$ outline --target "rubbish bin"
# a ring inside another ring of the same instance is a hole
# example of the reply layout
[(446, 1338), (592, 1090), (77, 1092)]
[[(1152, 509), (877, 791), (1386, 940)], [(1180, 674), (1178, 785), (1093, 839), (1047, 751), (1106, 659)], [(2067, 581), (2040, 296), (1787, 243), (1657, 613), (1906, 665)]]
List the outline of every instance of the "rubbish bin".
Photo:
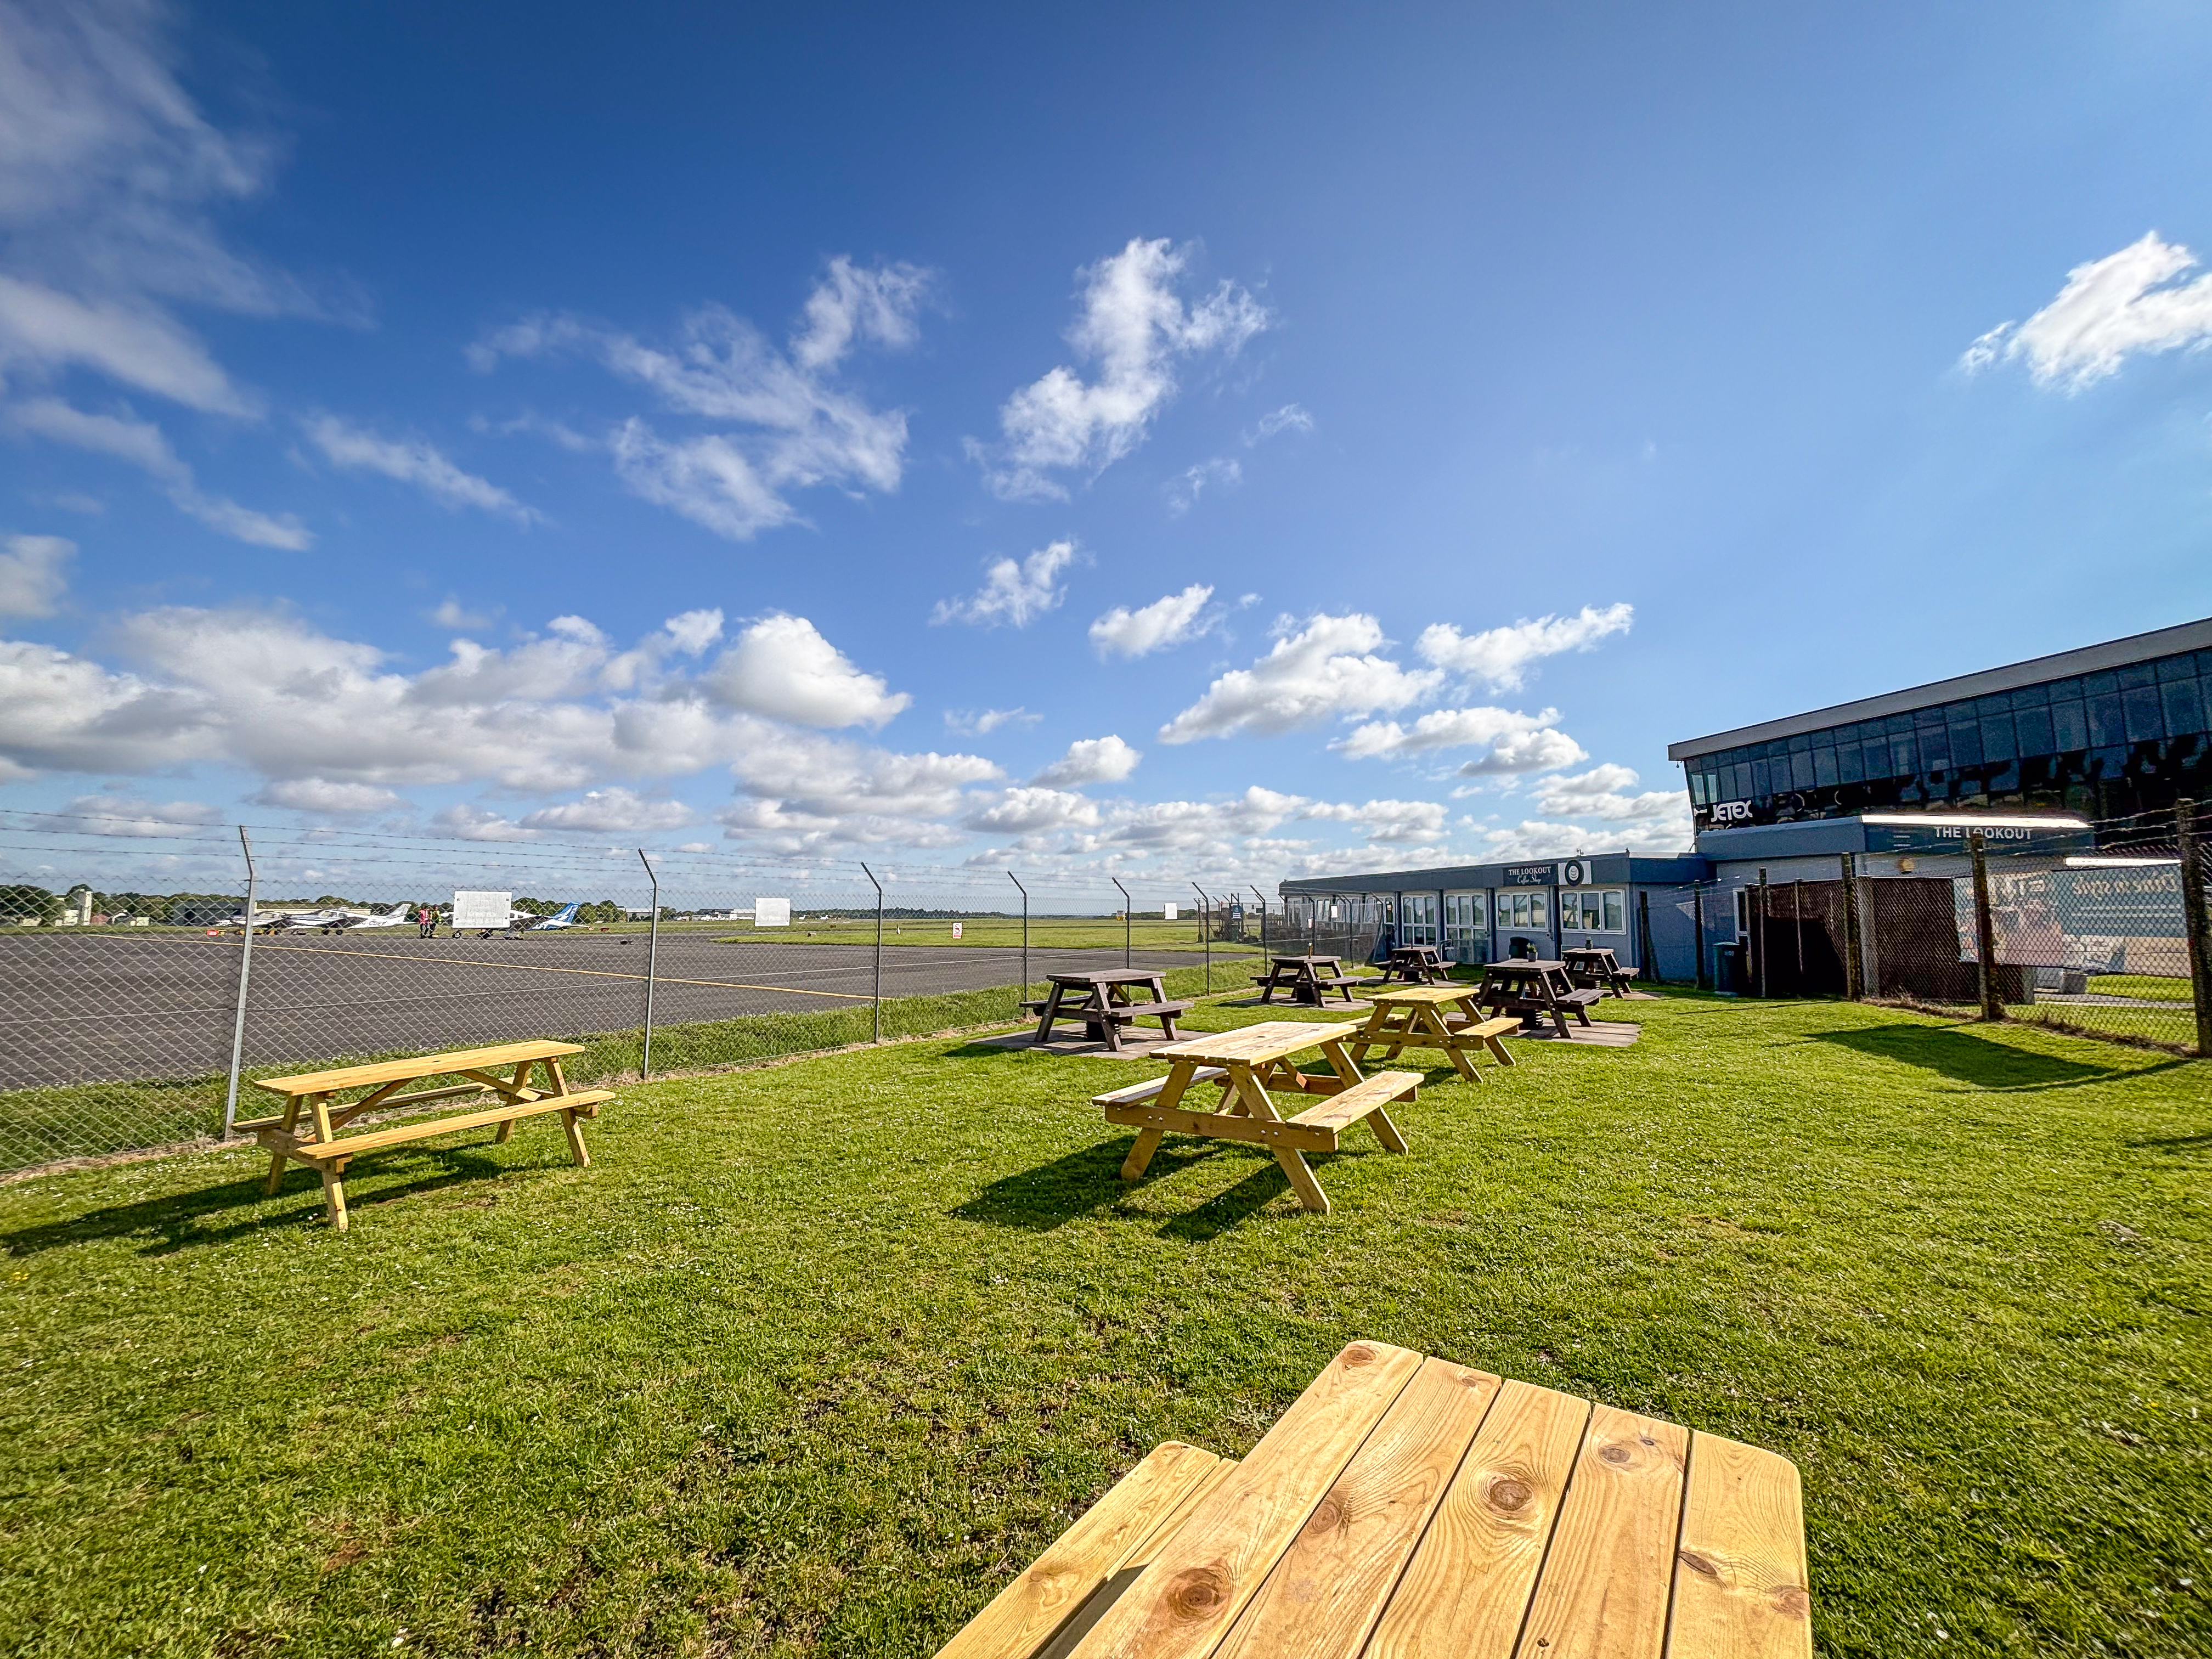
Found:
[(1749, 995), (1748, 947), (1741, 941), (1717, 945), (1715, 951), (1716, 985), (1717, 989), (1726, 994)]

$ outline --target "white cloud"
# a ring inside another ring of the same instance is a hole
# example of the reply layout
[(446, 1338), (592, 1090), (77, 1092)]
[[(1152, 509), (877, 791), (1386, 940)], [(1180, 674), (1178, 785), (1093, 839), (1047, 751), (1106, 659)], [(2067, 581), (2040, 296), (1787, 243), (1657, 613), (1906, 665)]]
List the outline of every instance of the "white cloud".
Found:
[(692, 610), (666, 619), (663, 626), (676, 648), (686, 655), (696, 657), (722, 636), (725, 614), (718, 608)]
[(983, 586), (967, 599), (940, 600), (932, 612), (932, 624), (960, 622), (992, 626), (1003, 622), (1018, 628), (1059, 606), (1066, 592), (1058, 580), (1077, 556), (1073, 541), (1065, 539), (1054, 542), (1018, 562), (1010, 557), (1001, 558), (988, 565)]
[(1291, 403), (1281, 406), (1261, 417), (1252, 433), (1247, 434), (1244, 441), (1249, 448), (1285, 431), (1311, 432), (1316, 425), (1313, 416), (1301, 404)]
[(1446, 808), (1442, 803), (1393, 799), (1373, 799), (1362, 804), (1316, 804), (1299, 815), (1312, 819), (1347, 823), (1364, 828), (1370, 844), (1386, 846), (1419, 844), (1442, 839), (1445, 834)]
[(145, 799), (108, 793), (82, 795), (70, 801), (64, 810), (65, 815), (85, 820), (82, 833), (128, 837), (155, 837), (173, 835), (179, 827), (204, 826), (222, 823), (222, 815), (215, 807), (203, 803), (181, 800), (159, 804)]
[(407, 805), (395, 792), (375, 785), (331, 781), (325, 779), (308, 777), (272, 781), (251, 798), (256, 804), (317, 814), (349, 815), (394, 811)]
[(618, 785), (589, 792), (578, 799), (533, 811), (519, 820), (525, 830), (597, 832), (644, 832), (678, 828), (694, 822), (696, 814), (681, 802), (647, 799)]
[(0, 756), (21, 769), (131, 774), (205, 762), (242, 767), (270, 781), (311, 779), (380, 786), (481, 781), (531, 793), (575, 789), (621, 779), (676, 776), (737, 761), (763, 744), (784, 742), (769, 717), (838, 724), (880, 724), (906, 702), (848, 663), (802, 618), (767, 618), (696, 678), (676, 671), (665, 632), (621, 653), (588, 621), (568, 617), (504, 651), (457, 639), (447, 662), (413, 676), (389, 671), (375, 647), (331, 636), (285, 614), (173, 608), (122, 617), (111, 631), (130, 669), (118, 670), (42, 645), (0, 641)]
[(1003, 726), (1035, 725), (1043, 717), (1018, 707), (1012, 709), (987, 709), (980, 712), (947, 711), (944, 717), (947, 729), (963, 735), (986, 735)]
[(1190, 250), (1173, 248), (1167, 240), (1133, 239), (1121, 252), (1083, 270), (1082, 312), (1067, 336), (1079, 359), (1097, 364), (1097, 377), (1087, 382), (1068, 367), (1057, 367), (1010, 397), (1000, 412), (1004, 444), (996, 453), (970, 441), (969, 453), (983, 464), (988, 487), (1005, 499), (1064, 498), (1066, 490), (1050, 473), (1078, 468), (1095, 474), (1137, 447), (1158, 410), (1175, 395), (1175, 361), (1216, 350), (1231, 356), (1272, 320), (1248, 291), (1225, 280), (1209, 296), (1188, 305), (1175, 289), (1189, 261)]
[(1534, 715), (1492, 706), (1431, 711), (1419, 717), (1409, 729), (1394, 721), (1365, 723), (1328, 746), (1352, 760), (1379, 756), (1422, 753), (1450, 747), (1496, 745), (1501, 738), (1519, 738), (1557, 724), (1560, 711), (1549, 708)]
[(441, 504), (451, 508), (476, 507), (528, 525), (538, 516), (501, 488), (463, 470), (427, 441), (389, 440), (333, 416), (322, 415), (302, 422), (309, 437), (333, 465), (348, 470), (372, 471), (416, 487)]
[(476, 611), (465, 606), (457, 597), (450, 594), (428, 614), (428, 619), (442, 629), (474, 630), (487, 628), (495, 620), (500, 607), (487, 611)]
[(1082, 795), (1047, 787), (1017, 787), (1004, 790), (990, 805), (970, 812), (963, 821), (965, 828), (989, 833), (1025, 835), (1048, 830), (1097, 824), (1101, 817), (1098, 805)]
[(1109, 734), (1103, 738), (1073, 741), (1063, 757), (1038, 773), (1031, 781), (1037, 785), (1068, 787), (1093, 783), (1124, 781), (1135, 771), (1142, 755), (1117, 735)]
[(539, 834), (489, 810), (458, 803), (440, 811), (430, 820), (433, 827), (462, 840), (501, 842), (538, 841)]
[(1523, 775), (1576, 764), (1588, 758), (1587, 751), (1567, 734), (1552, 728), (1502, 738), (1486, 755), (1462, 764), (1458, 769), (1460, 775), (1473, 777)]
[(1214, 591), (1210, 585), (1195, 584), (1135, 610), (1118, 605), (1091, 623), (1088, 635), (1101, 657), (1139, 657), (1184, 642), (1206, 632), (1211, 624), (1202, 621), (1204, 611)]
[(738, 778), (739, 799), (718, 814), (726, 837), (787, 853), (812, 852), (842, 845), (901, 844), (912, 847), (945, 846), (959, 839), (942, 821), (960, 812), (968, 787), (1003, 775), (996, 764), (975, 756), (896, 753), (810, 733), (773, 730), (749, 746), (732, 768)]
[(1622, 602), (1601, 608), (1587, 605), (1572, 617), (1547, 616), (1464, 636), (1455, 625), (1439, 623), (1425, 628), (1416, 643), (1420, 656), (1446, 672), (1478, 679), (1504, 690), (1521, 688), (1528, 665), (1537, 659), (1573, 650), (1588, 651), (1604, 637), (1627, 631), (1632, 623), (1633, 607)]
[(1246, 732), (1271, 735), (1333, 718), (1402, 707), (1435, 690), (1443, 676), (1429, 671), (1410, 671), (1374, 652), (1385, 637), (1374, 617), (1357, 613), (1343, 617), (1316, 615), (1302, 630), (1284, 636), (1249, 669), (1231, 671), (1218, 678), (1199, 700), (1160, 729), (1159, 739), (1173, 744)]
[(267, 515), (198, 489), (192, 468), (176, 455), (162, 432), (152, 423), (124, 417), (88, 413), (55, 398), (36, 398), (10, 406), (6, 417), (17, 429), (83, 449), (109, 454), (141, 469), (159, 483), (177, 508), (222, 533), (251, 544), (296, 551), (312, 547), (314, 537), (292, 515)]
[(930, 274), (906, 264), (862, 269), (841, 255), (806, 301), (803, 319), (782, 350), (769, 343), (751, 324), (720, 307), (705, 307), (685, 319), (678, 344), (666, 349), (569, 316), (543, 315), (495, 331), (468, 349), (471, 364), (488, 372), (503, 358), (577, 354), (652, 392), (670, 410), (723, 425), (726, 429), (665, 440), (635, 416), (615, 426), (607, 441), (618, 474), (633, 492), (730, 539), (743, 540), (800, 518), (789, 495), (817, 485), (890, 493), (901, 483), (908, 425), (902, 410), (878, 411), (835, 383), (834, 373), (858, 342), (901, 349), (918, 337), (915, 318), (927, 293)]
[(884, 678), (862, 672), (825, 639), (807, 618), (773, 615), (749, 626), (702, 678), (702, 688), (721, 705), (806, 726), (830, 727), (859, 726), (878, 729), (910, 704), (908, 693), (890, 694)]
[(1535, 787), (1538, 810), (1553, 816), (1595, 818), (1609, 823), (1655, 822), (1686, 831), (1691, 815), (1685, 791), (1663, 790), (1630, 794), (1639, 777), (1632, 769), (1607, 763), (1583, 774), (1547, 778)]
[(76, 552), (76, 544), (65, 538), (43, 535), (11, 535), (0, 538), (0, 616), (43, 617), (53, 614), (66, 587), (65, 566)]
[(2026, 359), (2036, 382), (2045, 385), (2063, 381), (2075, 390), (2116, 372), (2130, 355), (2203, 347), (2212, 339), (2212, 274), (2182, 283), (2172, 280), (2199, 263), (2186, 246), (2166, 242), (2154, 231), (2118, 252), (2073, 268), (2057, 297), (2021, 325), (2002, 324), (1978, 338), (1961, 356), (1961, 366), (1973, 373), (2004, 360)]
[(1225, 489), (1233, 489), (1243, 483), (1242, 465), (1233, 459), (1214, 457), (1190, 467), (1168, 486), (1170, 514), (1179, 517), (1194, 507), (1206, 489), (1215, 484)]

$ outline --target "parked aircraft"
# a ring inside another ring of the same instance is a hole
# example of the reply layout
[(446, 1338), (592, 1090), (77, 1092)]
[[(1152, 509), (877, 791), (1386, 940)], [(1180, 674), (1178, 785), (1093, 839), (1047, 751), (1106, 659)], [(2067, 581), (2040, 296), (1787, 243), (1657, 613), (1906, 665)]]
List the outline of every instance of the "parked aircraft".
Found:
[(517, 931), (553, 931), (568, 928), (576, 925), (576, 915), (580, 907), (578, 902), (570, 902), (554, 914), (542, 918), (533, 917), (524, 918), (524, 913), (515, 912), (516, 920), (510, 925)]
[(389, 912), (346, 915), (336, 920), (331, 925), (343, 927), (347, 932), (415, 925), (414, 905), (403, 902), (393, 907)]

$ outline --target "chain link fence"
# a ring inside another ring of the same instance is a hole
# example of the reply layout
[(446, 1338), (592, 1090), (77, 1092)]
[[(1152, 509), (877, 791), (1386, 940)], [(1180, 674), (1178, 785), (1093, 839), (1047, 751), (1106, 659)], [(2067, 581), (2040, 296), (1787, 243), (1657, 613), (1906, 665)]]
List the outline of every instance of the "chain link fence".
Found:
[[(2060, 854), (1994, 843), (1954, 854), (1861, 862), (1850, 857), (1794, 860), (1759, 876), (1650, 890), (1650, 908), (1689, 919), (1698, 985), (1745, 997), (1859, 997), (1957, 1015), (2037, 1023), (2074, 1033), (2196, 1054), (2212, 1053), (2212, 1032), (2201, 1015), (2212, 956), (2204, 916), (2212, 907), (2202, 859), (2191, 844), (2212, 827), (2212, 816), (2197, 808), (2188, 820), (2166, 815), (2106, 820), (2091, 826), (2096, 850)], [(2194, 921), (2185, 860), (2196, 861)]]
[(523, 843), (431, 842), (370, 833), (51, 820), (15, 812), (0, 828), (0, 1170), (222, 1134), (229, 1119), (256, 1115), (254, 1079), (405, 1054), (544, 1036), (584, 1044), (567, 1073), (580, 1083), (732, 1066), (780, 1055), (1018, 1019), (1051, 973), (1130, 966), (1163, 970), (1172, 996), (1243, 987), (1265, 936), (1265, 903), (1253, 890), (1155, 876), (1089, 876)]

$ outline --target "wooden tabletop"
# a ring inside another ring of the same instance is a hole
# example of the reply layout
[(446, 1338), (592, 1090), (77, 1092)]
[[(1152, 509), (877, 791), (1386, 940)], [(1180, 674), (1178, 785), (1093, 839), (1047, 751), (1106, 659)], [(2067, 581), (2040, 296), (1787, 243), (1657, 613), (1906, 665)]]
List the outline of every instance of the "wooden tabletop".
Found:
[(1046, 976), (1050, 981), (1070, 986), (1087, 986), (1132, 982), (1147, 982), (1162, 978), (1165, 970), (1124, 969), (1121, 969), (1064, 971), (1050, 973)]
[(1511, 958), (1503, 961), (1484, 964), (1484, 972), (1488, 973), (1522, 975), (1560, 969), (1565, 966), (1564, 961), (1554, 959)]
[(1481, 987), (1474, 983), (1456, 983), (1400, 987), (1366, 993), (1366, 1000), (1371, 1003), (1398, 1005), (1442, 1005), (1474, 999), (1480, 994)]
[(556, 1058), (584, 1052), (580, 1045), (540, 1040), (454, 1051), (298, 1075), (252, 1080), (254, 1088), (284, 1096), (324, 1093), (357, 1086), (374, 1085), (504, 1064)]
[(1260, 1064), (1285, 1058), (1308, 1048), (1349, 1040), (1352, 1033), (1346, 1024), (1282, 1021), (1258, 1023), (1226, 1032), (1199, 1034), (1151, 1050), (1152, 1056), (1194, 1060), (1205, 1064)]
[(1276, 965), (1332, 963), (1340, 965), (1342, 959), (1339, 955), (1274, 955), (1270, 957), (1271, 962)]
[(1358, 1341), (1346, 1347), (1244, 1458), (1207, 1485), (1146, 1564), (1067, 1651), (1077, 1659), (1591, 1659), (1597, 1655), (1673, 1659), (1810, 1659), (1812, 1647), (1798, 1475), (1789, 1461), (1759, 1449), (1380, 1343)]

